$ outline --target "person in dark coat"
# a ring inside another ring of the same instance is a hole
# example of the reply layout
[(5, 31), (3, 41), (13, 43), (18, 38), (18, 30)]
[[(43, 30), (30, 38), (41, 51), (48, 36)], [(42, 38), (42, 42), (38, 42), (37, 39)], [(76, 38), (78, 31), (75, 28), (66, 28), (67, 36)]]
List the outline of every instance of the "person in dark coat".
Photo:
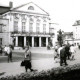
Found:
[(12, 63), (12, 47), (13, 46), (9, 45), (10, 49), (10, 60)]
[(68, 43), (65, 47), (65, 51), (66, 53), (67, 59), (70, 59), (70, 51), (69, 53), (70, 47)]
[(61, 50), (60, 51), (60, 65), (61, 67), (63, 63), (66, 65), (68, 65), (66, 61), (66, 57), (65, 46), (63, 45)]
[(24, 64), (26, 72), (27, 72), (27, 69), (31, 69), (29, 70), (33, 71), (31, 63), (31, 52), (28, 47), (25, 52), (25, 55)]

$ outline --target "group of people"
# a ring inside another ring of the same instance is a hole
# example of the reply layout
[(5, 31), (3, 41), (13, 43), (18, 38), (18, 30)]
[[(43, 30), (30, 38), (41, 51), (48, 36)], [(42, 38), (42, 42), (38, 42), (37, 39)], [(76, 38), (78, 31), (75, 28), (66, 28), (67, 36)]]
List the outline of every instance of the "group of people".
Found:
[(69, 60), (74, 60), (75, 59), (74, 56), (75, 51), (76, 53), (73, 43), (72, 45), (66, 44), (64, 44), (58, 48), (57, 44), (55, 47), (54, 60), (57, 58), (61, 59), (60, 60), (60, 66), (64, 65), (62, 64), (68, 65), (66, 60), (68, 59)]
[[(67, 65), (69, 65), (67, 63), (67, 59), (72, 60), (70, 59), (75, 59), (74, 56), (75, 51), (73, 43), (72, 45), (66, 44), (68, 45), (64, 44), (63, 45), (59, 47), (56, 45), (55, 47), (54, 60), (57, 58), (61, 59), (60, 60), (60, 66)], [(26, 49), (25, 47), (25, 51), (23, 64), (22, 63), (21, 61), (21, 65), (22, 65), (24, 64), (26, 72), (27, 72), (28, 69), (30, 69), (30, 71), (35, 71), (32, 69), (31, 60), (31, 52), (28, 46)], [(10, 62), (11, 61), (12, 63), (12, 46), (11, 45), (7, 46), (5, 45), (4, 51), (6, 55), (7, 53), (8, 58), (8, 62)]]

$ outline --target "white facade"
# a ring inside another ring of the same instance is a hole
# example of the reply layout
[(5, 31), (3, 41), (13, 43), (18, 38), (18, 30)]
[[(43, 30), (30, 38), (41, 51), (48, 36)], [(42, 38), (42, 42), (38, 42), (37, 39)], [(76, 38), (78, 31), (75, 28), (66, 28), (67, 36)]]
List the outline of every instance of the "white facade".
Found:
[(80, 44), (80, 20), (78, 20), (74, 23), (73, 28), (73, 33), (74, 43), (76, 46)]
[(7, 26), (9, 26), (7, 30), (9, 30), (8, 32), (10, 36), (9, 39), (9, 44), (12, 44), (17, 47), (23, 47), (27, 45), (29, 44), (27, 43), (28, 41), (30, 46), (35, 47), (44, 47), (48, 45), (50, 43), (48, 43), (50, 38), (49, 27), (49, 20), (50, 22), (49, 18), (49, 14), (42, 9), (38, 6), (35, 4), (31, 2), (30, 3), (22, 5), (18, 7), (14, 8), (10, 11), (2, 15), (3, 17), (3, 19), (8, 19), (9, 21), (9, 25)]
[(50, 23), (50, 27), (52, 31), (49, 32), (52, 32), (54, 35), (52, 37), (53, 48), (56, 44), (57, 42), (57, 35), (60, 27), (59, 24), (55, 23)]

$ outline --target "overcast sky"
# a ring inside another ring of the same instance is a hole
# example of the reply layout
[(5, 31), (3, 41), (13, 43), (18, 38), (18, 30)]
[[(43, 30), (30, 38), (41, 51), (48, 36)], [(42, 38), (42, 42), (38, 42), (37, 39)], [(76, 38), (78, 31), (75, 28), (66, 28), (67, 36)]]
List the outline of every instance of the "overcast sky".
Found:
[(50, 14), (50, 18), (51, 18), (53, 23), (58, 23), (59, 24), (61, 29), (68, 32), (71, 31), (72, 31), (72, 26), (76, 20), (80, 20), (80, 0), (0, 0), (0, 5), (7, 5), (8, 6), (10, 1), (14, 2), (13, 3), (13, 7), (15, 7), (25, 3), (32, 2), (33, 2), (43, 9)]

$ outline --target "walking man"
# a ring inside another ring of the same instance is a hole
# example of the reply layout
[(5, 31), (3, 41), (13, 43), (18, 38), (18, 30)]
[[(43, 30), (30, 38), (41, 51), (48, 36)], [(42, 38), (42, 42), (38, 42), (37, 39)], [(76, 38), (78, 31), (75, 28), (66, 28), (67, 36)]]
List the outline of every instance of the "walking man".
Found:
[(8, 60), (9, 63), (11, 61), (12, 63), (12, 51), (10, 46), (10, 44), (7, 48)]
[(60, 51), (60, 66), (64, 65), (62, 64), (65, 63), (63, 64), (68, 65), (66, 61), (66, 57), (65, 46), (63, 45), (61, 50)]
[(70, 52), (70, 47), (68, 43), (65, 47), (65, 50), (68, 61), (70, 58), (70, 54), (69, 50)]

